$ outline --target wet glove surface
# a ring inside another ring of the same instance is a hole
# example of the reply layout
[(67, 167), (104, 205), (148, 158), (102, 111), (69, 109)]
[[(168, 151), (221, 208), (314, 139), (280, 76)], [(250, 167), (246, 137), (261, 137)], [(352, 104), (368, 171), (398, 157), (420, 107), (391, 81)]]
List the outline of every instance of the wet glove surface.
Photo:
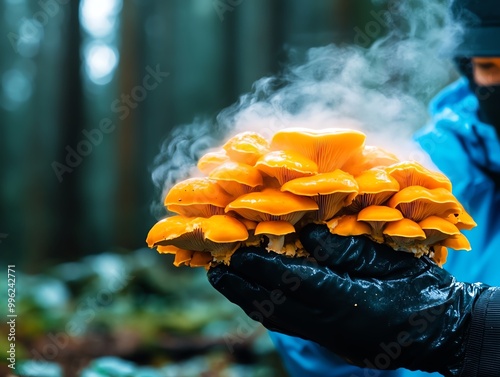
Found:
[(220, 265), (209, 270), (208, 275), (210, 283), (231, 301), (239, 306), (252, 318), (261, 322), (268, 329), (314, 341), (358, 366), (380, 369), (396, 369), (402, 367), (413, 370), (438, 371), (446, 375), (457, 375), (463, 360), (465, 344), (473, 305), (480, 293), (487, 289), (487, 285), (459, 283), (453, 276), (426, 257), (416, 258), (410, 254), (394, 250), (387, 246), (375, 243), (365, 237), (342, 237), (331, 234), (326, 226), (312, 225), (305, 226), (300, 235), (301, 243), (313, 258), (289, 258), (255, 247), (241, 248), (232, 256), (230, 266)]

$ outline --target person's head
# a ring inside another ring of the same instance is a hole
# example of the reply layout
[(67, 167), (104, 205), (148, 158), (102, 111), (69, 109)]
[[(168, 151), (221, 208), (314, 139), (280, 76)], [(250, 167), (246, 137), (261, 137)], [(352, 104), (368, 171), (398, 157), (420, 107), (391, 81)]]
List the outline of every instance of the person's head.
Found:
[(463, 35), (462, 40), (455, 50), (455, 55), (460, 72), (469, 79), (470, 87), (478, 99), (479, 105), (478, 113), (481, 120), (494, 126), (500, 134), (500, 0), (453, 0), (452, 7), (452, 12), (455, 19), (463, 28)]

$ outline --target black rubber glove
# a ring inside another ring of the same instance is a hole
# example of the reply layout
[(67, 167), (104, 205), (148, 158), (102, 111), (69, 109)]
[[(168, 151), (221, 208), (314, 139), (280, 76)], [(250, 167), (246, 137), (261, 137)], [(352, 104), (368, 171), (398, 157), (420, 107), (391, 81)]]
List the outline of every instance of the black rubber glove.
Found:
[(314, 341), (358, 366), (380, 369), (396, 369), (402, 367), (412, 370), (439, 372), (447, 376), (457, 376), (464, 360), (466, 340), (470, 326), (473, 306), (479, 295), (489, 287), (480, 283), (472, 284), (457, 282), (455, 278), (426, 257), (416, 258), (410, 254), (394, 250), (387, 246), (375, 243), (364, 237), (341, 237), (330, 234), (328, 227), (310, 224), (300, 234), (301, 243), (313, 258), (291, 258), (268, 252), (260, 248), (241, 248), (232, 256), (230, 266), (220, 265), (209, 270), (208, 275), (211, 284), (231, 301), (237, 304), (252, 318), (261, 322), (268, 329)]

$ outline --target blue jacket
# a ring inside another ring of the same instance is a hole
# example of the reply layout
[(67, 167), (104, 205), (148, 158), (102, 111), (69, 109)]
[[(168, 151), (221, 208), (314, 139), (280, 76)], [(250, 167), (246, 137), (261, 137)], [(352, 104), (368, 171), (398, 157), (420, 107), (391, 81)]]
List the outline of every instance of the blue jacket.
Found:
[[(494, 128), (477, 120), (477, 99), (469, 90), (467, 80), (461, 79), (442, 91), (430, 104), (431, 123), (416, 133), (415, 140), (429, 155), (436, 166), (449, 177), (453, 184), (453, 192), (477, 223), (477, 227), (472, 230), (464, 232), (473, 247), (471, 252), (449, 250), (449, 255), (445, 268), (461, 281), (468, 282), (480, 282), (500, 287), (500, 216), (497, 211), (500, 211), (500, 144)], [(402, 370), (392, 371), (379, 371), (363, 369), (348, 365), (325, 349), (312, 342), (276, 333), (269, 333), (282, 357), (291, 377), (363, 377), (436, 376), (440, 375)]]

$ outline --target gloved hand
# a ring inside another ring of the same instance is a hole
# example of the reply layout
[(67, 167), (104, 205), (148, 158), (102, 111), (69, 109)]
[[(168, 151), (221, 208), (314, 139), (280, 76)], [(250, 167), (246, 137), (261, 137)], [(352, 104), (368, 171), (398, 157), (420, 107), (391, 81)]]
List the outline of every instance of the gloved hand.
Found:
[(394, 250), (387, 246), (375, 243), (365, 237), (342, 237), (331, 234), (327, 227), (310, 224), (300, 234), (300, 241), (313, 258), (289, 258), (254, 247), (242, 248), (232, 256), (230, 266), (218, 265), (208, 271), (209, 282), (231, 301), (239, 306), (252, 318), (261, 322), (268, 329), (314, 341), (357, 366), (388, 370), (403, 367), (408, 369), (442, 373), (448, 376), (457, 375), (463, 363), (472, 310), (475, 300), (489, 287), (481, 283), (469, 284), (460, 282), (425, 256), (419, 259), (410, 254)]

